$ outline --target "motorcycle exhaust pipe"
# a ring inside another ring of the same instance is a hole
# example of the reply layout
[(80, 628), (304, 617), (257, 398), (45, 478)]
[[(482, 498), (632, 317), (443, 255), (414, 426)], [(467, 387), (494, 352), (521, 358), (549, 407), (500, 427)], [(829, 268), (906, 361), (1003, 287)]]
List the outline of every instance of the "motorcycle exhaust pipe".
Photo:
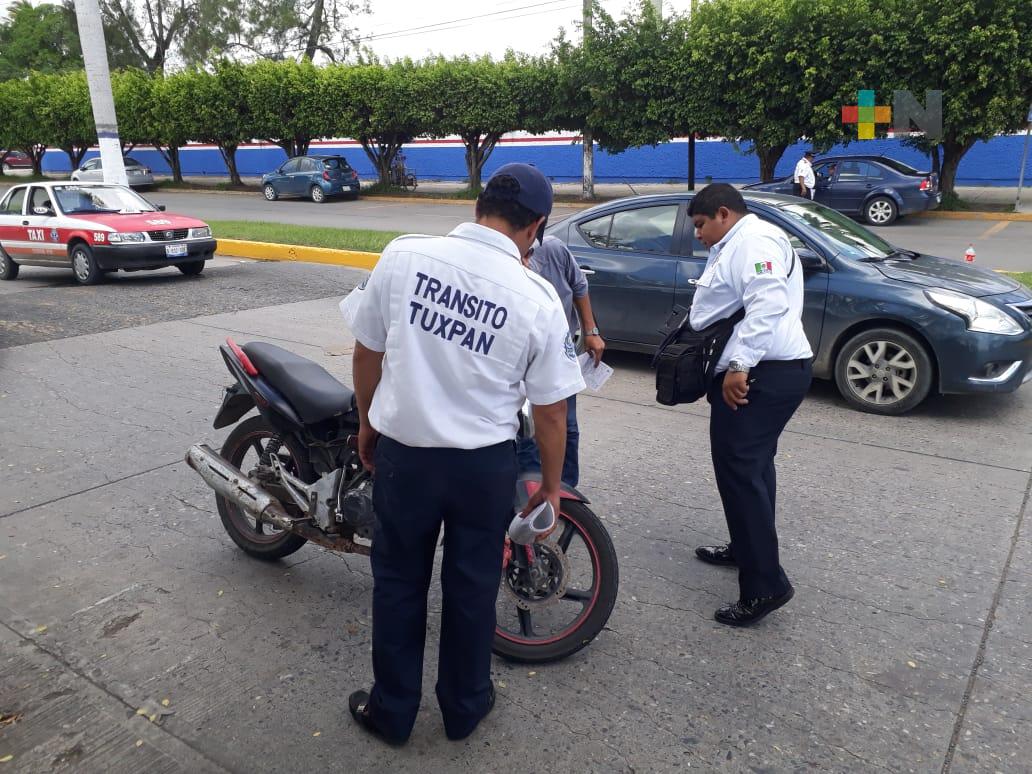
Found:
[(186, 455), (185, 460), (217, 494), (232, 502), (257, 519), (271, 524), (283, 530), (294, 531), (296, 527), (295, 522), (284, 509), (280, 501), (249, 479), (245, 474), (226, 460), (205, 444), (191, 446)]

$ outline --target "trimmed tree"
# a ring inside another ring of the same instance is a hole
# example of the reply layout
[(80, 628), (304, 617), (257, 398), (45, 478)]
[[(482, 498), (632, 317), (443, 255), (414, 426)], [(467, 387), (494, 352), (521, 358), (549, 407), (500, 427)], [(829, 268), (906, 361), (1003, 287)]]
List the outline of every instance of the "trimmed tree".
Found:
[(390, 171), (400, 147), (415, 137), (428, 132), (432, 123), (431, 98), (424, 85), (422, 69), (408, 60), (384, 66), (369, 64), (350, 66), (330, 66), (326, 68), (323, 83), (323, 99), (336, 110), (331, 126), (333, 135), (357, 139), (377, 172), (380, 185), (390, 186)]
[(48, 125), (49, 117), (45, 94), (43, 88), (42, 76), (36, 75), (27, 78), (0, 83), (0, 115), (4, 116), (5, 134), (9, 146), (21, 151), (27, 155), (31, 161), (34, 175), (42, 175), (42, 161), (51, 138)]
[(288, 157), (306, 155), (312, 139), (327, 136), (329, 129), (329, 106), (324, 102), (320, 71), (307, 60), (300, 63), (291, 60), (278, 62), (263, 60), (249, 66), (246, 70), (255, 135), (281, 147)]
[(190, 139), (215, 144), (218, 148), (228, 171), (232, 185), (241, 186), (242, 182), (236, 163), (236, 152), (240, 145), (255, 136), (251, 122), (252, 117), (248, 97), (246, 66), (237, 63), (222, 61), (215, 65), (214, 74), (201, 70), (190, 70), (175, 76), (180, 100), (185, 98), (192, 107)]

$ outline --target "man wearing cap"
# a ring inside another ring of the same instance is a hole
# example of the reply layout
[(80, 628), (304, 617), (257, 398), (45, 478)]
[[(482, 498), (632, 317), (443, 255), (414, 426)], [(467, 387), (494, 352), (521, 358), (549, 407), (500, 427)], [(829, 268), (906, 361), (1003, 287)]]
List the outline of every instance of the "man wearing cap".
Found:
[(812, 166), (812, 161), (814, 156), (813, 152), (808, 150), (804, 154), (803, 158), (798, 161), (793, 175), (794, 191), (795, 195), (804, 198), (813, 199), (814, 190), (816, 181), (814, 172)]
[(519, 410), (525, 400), (531, 401), (542, 462), (542, 486), (529, 500), (525, 512), (548, 500), (558, 514), (568, 398), (584, 388), (565, 314), (554, 289), (520, 262), (543, 228), (552, 207), (552, 186), (536, 167), (510, 163), (498, 169), (476, 201), (476, 222), (462, 224), (445, 237), (403, 236), (388, 245), (368, 279), (340, 304), (356, 342), (353, 363), (355, 390), (360, 419), (359, 450), (363, 464), (375, 474), (374, 500), (378, 521), (373, 543), (373, 688), (352, 693), (348, 707), (359, 726), (392, 745), (408, 740), (420, 705), (428, 592), (438, 539), (443, 523), (442, 606), (436, 692), (448, 738), (465, 739), (494, 706), (495, 695), (489, 672), (506, 525), (511, 521), (517, 471), (514, 443)]

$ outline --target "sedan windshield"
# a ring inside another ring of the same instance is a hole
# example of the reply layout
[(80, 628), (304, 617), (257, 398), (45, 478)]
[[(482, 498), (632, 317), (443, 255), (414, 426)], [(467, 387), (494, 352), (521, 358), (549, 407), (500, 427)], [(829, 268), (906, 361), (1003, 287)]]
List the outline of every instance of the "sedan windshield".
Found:
[(780, 210), (792, 219), (818, 230), (838, 255), (855, 259), (884, 259), (895, 249), (887, 242), (848, 217), (820, 204), (799, 202), (781, 205)]
[(135, 213), (156, 211), (148, 201), (129, 189), (118, 186), (68, 184), (70, 185), (55, 186), (53, 190), (60, 208), (65, 214), (96, 212)]

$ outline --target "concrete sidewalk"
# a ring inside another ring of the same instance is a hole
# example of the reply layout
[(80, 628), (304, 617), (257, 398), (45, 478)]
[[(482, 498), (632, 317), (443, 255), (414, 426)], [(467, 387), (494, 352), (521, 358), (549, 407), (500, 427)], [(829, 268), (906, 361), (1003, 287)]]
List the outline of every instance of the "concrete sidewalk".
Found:
[[(329, 266), (223, 261), (192, 282), (163, 272), (84, 289), (37, 269), (3, 299), (25, 310), (28, 343), (0, 350), (0, 589), (0, 712), (20, 718), (0, 727), (0, 755), (11, 772), (387, 771), (408, 774), (469, 771), (668, 772), (1019, 772), (1032, 756), (1032, 609), (1032, 544), (1027, 522), (1032, 464), (1032, 389), (1001, 396), (935, 398), (904, 419), (851, 412), (828, 386), (817, 383), (782, 439), (779, 461), (779, 518), (784, 564), (798, 591), (794, 602), (753, 629), (731, 630), (713, 623), (713, 609), (736, 594), (735, 573), (695, 561), (693, 546), (724, 539), (725, 529), (709, 460), (706, 404), (667, 408), (654, 403), (653, 375), (643, 355), (608, 354), (616, 373), (601, 393), (581, 396), (582, 487), (612, 534), (620, 559), (621, 589), (611, 620), (598, 639), (571, 659), (537, 668), (495, 660), (498, 706), (476, 734), (464, 743), (447, 743), (433, 696), (440, 595), (432, 589), (424, 701), (411, 744), (395, 751), (362, 734), (347, 716), (346, 695), (370, 681), (369, 561), (308, 547), (283, 561), (263, 564), (240, 553), (224, 533), (211, 492), (181, 461), (188, 444), (203, 440), (217, 446), (225, 434), (210, 425), (228, 376), (215, 348), (227, 335), (278, 342), (349, 381), (351, 340), (340, 325), (336, 302), (365, 274)], [(66, 324), (91, 310), (111, 310), (91, 328)], [(279, 304), (277, 298), (324, 288), (326, 296)]]

